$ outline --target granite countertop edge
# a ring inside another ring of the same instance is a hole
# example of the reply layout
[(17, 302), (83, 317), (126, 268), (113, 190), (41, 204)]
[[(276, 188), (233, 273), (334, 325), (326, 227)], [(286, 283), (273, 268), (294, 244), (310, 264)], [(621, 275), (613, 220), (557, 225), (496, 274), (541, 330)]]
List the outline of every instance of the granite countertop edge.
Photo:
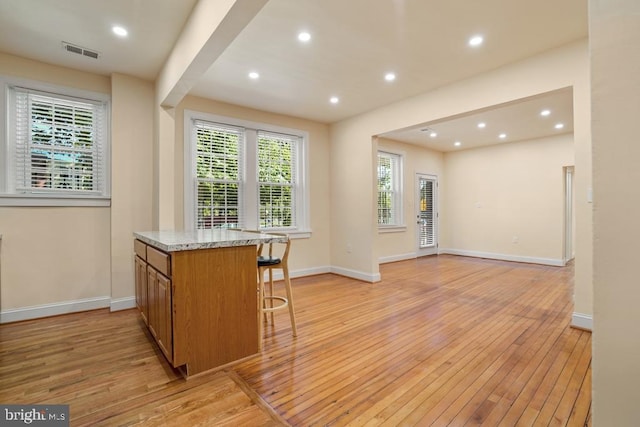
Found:
[(286, 237), (264, 233), (251, 233), (238, 231), (220, 230), (198, 230), (181, 232), (177, 231), (159, 231), (133, 232), (134, 237), (150, 245), (167, 252), (229, 247), (248, 246), (287, 240)]

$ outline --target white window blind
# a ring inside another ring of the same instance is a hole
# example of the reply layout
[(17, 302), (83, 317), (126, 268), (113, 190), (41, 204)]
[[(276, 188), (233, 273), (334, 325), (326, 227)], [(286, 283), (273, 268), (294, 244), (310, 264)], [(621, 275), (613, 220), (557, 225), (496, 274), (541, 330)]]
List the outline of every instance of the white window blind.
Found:
[(378, 196), (377, 207), (378, 225), (400, 225), (402, 221), (401, 208), (402, 199), (401, 188), (401, 156), (396, 154), (378, 151), (377, 172)]
[(185, 170), (184, 207), (185, 229), (211, 228), (215, 227), (257, 229), (267, 231), (281, 231), (298, 236), (309, 235), (309, 198), (306, 173), (308, 136), (306, 132), (273, 125), (185, 110)]
[(14, 170), (13, 179), (7, 181), (13, 183), (8, 192), (16, 194), (32, 194), (43, 193), (54, 197), (58, 195), (107, 195), (107, 145), (106, 128), (107, 106), (105, 102), (73, 98), (14, 87), (12, 111), (14, 134), (13, 163), (9, 169)]
[(435, 232), (434, 211), (434, 180), (426, 179), (420, 179), (419, 185), (420, 203), (420, 218), (419, 237), (420, 241), (419, 243), (421, 248), (432, 246), (434, 243)]
[(259, 228), (283, 228), (296, 226), (296, 211), (297, 169), (300, 137), (280, 134), (258, 130), (258, 162), (257, 166), (259, 205)]
[(236, 127), (196, 120), (193, 126), (193, 138), (196, 142), (196, 188), (195, 192), (197, 200), (196, 219), (196, 225), (197, 229), (220, 228), (240, 228), (244, 224), (242, 204), (243, 196), (244, 140), (244, 128)]

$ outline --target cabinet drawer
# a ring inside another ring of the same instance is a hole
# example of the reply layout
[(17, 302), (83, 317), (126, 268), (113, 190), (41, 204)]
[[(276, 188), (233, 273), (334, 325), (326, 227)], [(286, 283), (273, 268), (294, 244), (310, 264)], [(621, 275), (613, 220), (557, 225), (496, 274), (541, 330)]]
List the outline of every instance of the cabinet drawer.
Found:
[(146, 250), (148, 264), (152, 266), (161, 273), (168, 277), (172, 276), (171, 275), (170, 262), (170, 257), (169, 255), (154, 248), (150, 246), (147, 246), (147, 252)]
[(144, 260), (148, 259), (147, 258), (146, 251), (147, 245), (140, 241), (136, 239), (135, 241), (134, 239), (134, 251), (136, 255), (137, 255)]

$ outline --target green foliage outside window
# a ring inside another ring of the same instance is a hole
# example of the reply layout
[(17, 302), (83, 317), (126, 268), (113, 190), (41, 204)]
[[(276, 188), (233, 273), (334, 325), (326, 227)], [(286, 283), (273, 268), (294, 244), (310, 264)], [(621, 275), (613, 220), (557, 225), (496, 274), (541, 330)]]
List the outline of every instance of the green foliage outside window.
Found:
[(296, 151), (295, 142), (288, 138), (279, 138), (271, 136), (260, 136), (258, 140), (258, 171), (259, 193), (259, 224), (261, 228), (280, 227), (288, 227), (293, 225), (293, 210), (294, 202), (293, 197), (294, 175), (292, 167), (295, 163), (295, 155)]
[(392, 194), (393, 190), (392, 181), (393, 172), (392, 167), (392, 159), (378, 155), (378, 168), (377, 172), (378, 194), (378, 224), (391, 224), (393, 219), (392, 204), (393, 197)]
[[(242, 130), (235, 131), (201, 125), (196, 127), (197, 149), (196, 173), (197, 177), (197, 228), (237, 228), (242, 227), (242, 203), (243, 158), (241, 154), (243, 139)], [(298, 139), (259, 132), (257, 144), (257, 180), (259, 228), (289, 227), (294, 225), (295, 187), (295, 169)]]
[(207, 228), (222, 227), (235, 228), (239, 226), (240, 181), (241, 177), (239, 149), (240, 149), (240, 134), (208, 128), (197, 128), (197, 154), (196, 171), (198, 184), (197, 193), (198, 204), (197, 208), (198, 228)]

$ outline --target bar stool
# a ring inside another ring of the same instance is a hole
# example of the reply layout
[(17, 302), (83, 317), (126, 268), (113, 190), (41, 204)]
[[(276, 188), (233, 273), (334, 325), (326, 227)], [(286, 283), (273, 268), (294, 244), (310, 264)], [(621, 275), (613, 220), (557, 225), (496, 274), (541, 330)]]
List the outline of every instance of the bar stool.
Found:
[[(266, 244), (269, 247), (267, 256), (262, 254), (264, 245), (259, 245), (257, 253), (259, 304), (258, 323), (267, 322), (267, 314), (271, 314), (271, 322), (274, 323), (274, 318), (273, 313), (278, 310), (288, 308), (291, 324), (293, 337), (297, 337), (297, 331), (291, 283), (289, 275), (288, 264), (288, 257), (290, 250), (291, 240), (286, 234), (269, 232), (268, 234), (279, 236), (287, 240), (283, 242), (273, 242)], [(281, 269), (283, 272), (286, 297), (277, 295), (274, 295), (273, 274), (273, 269)], [(259, 350), (261, 351), (263, 347), (264, 326), (259, 325)], [(269, 274), (268, 287), (268, 295), (265, 291), (265, 287), (264, 274), (267, 270)], [(248, 232), (258, 232), (254, 230), (242, 230)], [(274, 301), (279, 303), (274, 305)]]

